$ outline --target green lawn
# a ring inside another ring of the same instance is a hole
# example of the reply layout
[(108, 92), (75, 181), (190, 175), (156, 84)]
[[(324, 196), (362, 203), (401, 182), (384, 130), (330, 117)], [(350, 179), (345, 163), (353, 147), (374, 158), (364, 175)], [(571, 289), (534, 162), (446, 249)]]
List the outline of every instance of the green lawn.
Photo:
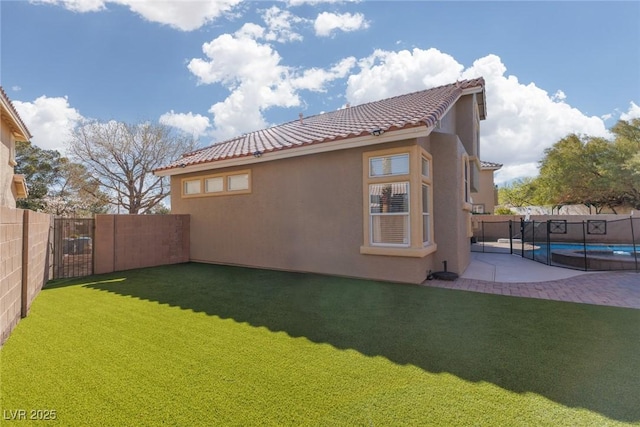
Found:
[(22, 320), (0, 352), (2, 425), (29, 425), (29, 421), (8, 421), (15, 410), (55, 410), (56, 421), (31, 422), (35, 425), (93, 426), (192, 425), (409, 425), (586, 426), (640, 424), (640, 310), (547, 301), (333, 277), (196, 264), (184, 264), (50, 283), (37, 298), (28, 317)]

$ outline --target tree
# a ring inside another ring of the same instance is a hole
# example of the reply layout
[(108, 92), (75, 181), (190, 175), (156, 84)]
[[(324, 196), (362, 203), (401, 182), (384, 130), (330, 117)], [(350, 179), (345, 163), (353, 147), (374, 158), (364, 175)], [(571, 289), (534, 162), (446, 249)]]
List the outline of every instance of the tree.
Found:
[(28, 198), (18, 200), (16, 204), (18, 208), (42, 211), (46, 209), (46, 198), (49, 193), (49, 189), (57, 184), (61, 180), (62, 159), (60, 153), (54, 150), (44, 150), (28, 142), (20, 141), (16, 141), (16, 160), (17, 164), (14, 169), (16, 174), (23, 174), (29, 191)]
[(172, 128), (164, 125), (148, 123), (133, 124), (112, 121), (105, 123), (93, 122), (79, 127), (74, 131), (70, 144), (70, 151), (74, 157), (86, 167), (88, 172), (97, 179), (112, 204), (132, 214), (150, 213), (169, 194), (170, 186), (167, 178), (153, 175), (152, 171), (177, 158), (182, 154), (195, 149), (195, 141), (191, 138), (174, 134)]
[(530, 206), (536, 204), (536, 181), (532, 178), (525, 178), (516, 180), (498, 189), (498, 199), (500, 205), (508, 205), (514, 207)]
[(640, 165), (640, 119), (635, 119), (630, 122), (620, 121), (611, 129), (613, 140), (588, 136), (569, 135), (556, 143), (545, 151), (545, 156), (540, 163), (540, 175), (535, 181), (537, 198), (553, 205), (582, 204), (595, 208), (599, 214), (605, 206), (611, 208), (614, 212), (617, 207), (626, 205), (640, 209), (640, 174), (638, 166)]
[(50, 213), (59, 216), (86, 216), (96, 213), (102, 213), (106, 212), (107, 201), (99, 189), (97, 181), (90, 175), (82, 165), (70, 162), (67, 158), (61, 156), (59, 152), (54, 150), (44, 150), (28, 142), (16, 142), (16, 158), (17, 164), (15, 168), (16, 173), (24, 174), (29, 192), (28, 199), (18, 200), (17, 207)]

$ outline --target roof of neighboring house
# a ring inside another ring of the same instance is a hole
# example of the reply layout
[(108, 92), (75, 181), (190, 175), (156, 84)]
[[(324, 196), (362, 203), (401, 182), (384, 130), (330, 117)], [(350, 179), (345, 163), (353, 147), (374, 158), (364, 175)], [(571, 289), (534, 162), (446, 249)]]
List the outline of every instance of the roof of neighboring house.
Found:
[(484, 161), (480, 160), (481, 165), (481, 169), (491, 169), (496, 170), (500, 169), (503, 165), (503, 164), (496, 163)]
[(2, 121), (6, 121), (9, 125), (13, 133), (17, 136), (26, 140), (29, 140), (32, 136), (11, 101), (6, 94), (1, 85), (0, 87), (0, 95), (1, 115)]
[(256, 156), (275, 151), (356, 138), (371, 135), (373, 131), (378, 130), (382, 133), (417, 127), (434, 127), (437, 123), (462, 95), (477, 93), (480, 118), (484, 119), (486, 115), (484, 89), (485, 83), (483, 78), (476, 78), (416, 92), (355, 106), (351, 106), (332, 112), (306, 117), (266, 129), (256, 131), (185, 154), (179, 159), (155, 171), (164, 171), (170, 169), (198, 165), (236, 158)]

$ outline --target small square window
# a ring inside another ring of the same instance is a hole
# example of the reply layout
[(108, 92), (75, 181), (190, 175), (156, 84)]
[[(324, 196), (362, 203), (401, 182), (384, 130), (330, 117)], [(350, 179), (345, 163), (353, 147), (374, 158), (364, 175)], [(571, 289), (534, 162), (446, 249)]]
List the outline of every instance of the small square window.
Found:
[(232, 191), (247, 190), (249, 189), (249, 174), (241, 174), (239, 175), (232, 175), (228, 177), (228, 191)]
[(422, 175), (425, 177), (429, 177), (430, 175), (430, 163), (428, 159), (423, 157), (422, 160), (422, 167), (421, 165), (422, 171)]
[(205, 192), (208, 193), (213, 193), (220, 192), (224, 191), (224, 182), (223, 177), (216, 177), (212, 178), (206, 178), (205, 181)]
[(197, 194), (201, 193), (201, 180), (200, 179), (196, 180), (184, 181), (184, 194), (189, 195)]
[(409, 154), (401, 154), (399, 155), (395, 155), (371, 158), (369, 162), (369, 177), (378, 177), (398, 175), (405, 175), (409, 173)]

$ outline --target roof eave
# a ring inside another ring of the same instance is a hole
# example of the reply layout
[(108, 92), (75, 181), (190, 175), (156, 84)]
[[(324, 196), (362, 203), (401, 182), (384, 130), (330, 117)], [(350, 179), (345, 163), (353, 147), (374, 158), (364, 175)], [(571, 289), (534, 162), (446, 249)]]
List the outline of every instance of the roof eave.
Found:
[(328, 142), (289, 147), (273, 151), (262, 153), (259, 157), (248, 155), (220, 160), (216, 160), (188, 165), (183, 167), (177, 166), (170, 168), (153, 170), (155, 176), (170, 176), (223, 168), (260, 163), (276, 160), (320, 153), (381, 144), (399, 140), (428, 136), (435, 126), (418, 125), (385, 132), (379, 136), (369, 135), (342, 139)]
[(12, 132), (16, 138), (26, 140), (24, 141), (29, 141), (32, 137), (31, 133), (23, 122), (13, 105), (6, 95), (3, 90), (0, 94), (0, 101), (2, 109), (1, 113), (3, 120), (5, 117), (9, 119), (9, 123)]

